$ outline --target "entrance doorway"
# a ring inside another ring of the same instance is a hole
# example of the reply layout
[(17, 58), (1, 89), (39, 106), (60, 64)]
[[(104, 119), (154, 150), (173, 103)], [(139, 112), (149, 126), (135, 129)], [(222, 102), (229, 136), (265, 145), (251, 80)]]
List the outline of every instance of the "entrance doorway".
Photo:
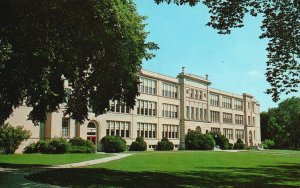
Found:
[(95, 124), (96, 123), (90, 122), (89, 122), (87, 126), (87, 140), (89, 140), (95, 144), (96, 145), (97, 136), (96, 132), (97, 134), (97, 128)]

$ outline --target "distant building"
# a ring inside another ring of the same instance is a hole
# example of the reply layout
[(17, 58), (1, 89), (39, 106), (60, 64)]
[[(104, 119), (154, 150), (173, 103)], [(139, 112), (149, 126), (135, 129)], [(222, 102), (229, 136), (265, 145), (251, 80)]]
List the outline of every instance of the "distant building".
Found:
[(42, 140), (57, 137), (63, 137), (67, 139), (80, 136), (85, 139), (89, 139), (97, 145), (98, 149), (102, 149), (99, 143), (102, 137), (109, 135), (118, 135), (122, 137), (126, 140), (128, 145), (138, 136), (143, 136), (148, 146), (148, 150), (154, 149), (159, 141), (164, 137), (168, 137), (174, 144), (176, 149), (184, 149), (184, 138), (188, 130), (199, 130), (203, 133), (214, 132), (222, 132), (232, 144), (239, 138), (243, 139), (247, 146), (255, 146), (261, 143), (260, 120), (260, 106), (253, 96), (245, 93), (242, 95), (235, 94), (214, 89), (209, 87), (211, 83), (208, 79), (195, 75), (182, 72), (175, 78), (144, 70), (141, 71), (139, 90), (141, 94), (137, 97), (135, 109), (131, 110), (124, 105), (117, 102), (110, 102), (110, 108), (106, 114), (95, 117), (93, 113), (89, 113), (90, 120), (81, 125), (77, 124), (74, 120), (64, 116), (63, 112), (65, 104), (61, 104), (61, 109), (57, 112), (50, 113), (45, 122), (35, 126), (32, 122), (27, 120), (27, 116), (32, 108), (23, 106), (16, 109), (12, 115), (7, 121), (14, 125), (24, 125), (24, 127), (32, 132), (31, 138), (20, 146), (17, 152), (21, 152), (25, 146), (34, 141)]

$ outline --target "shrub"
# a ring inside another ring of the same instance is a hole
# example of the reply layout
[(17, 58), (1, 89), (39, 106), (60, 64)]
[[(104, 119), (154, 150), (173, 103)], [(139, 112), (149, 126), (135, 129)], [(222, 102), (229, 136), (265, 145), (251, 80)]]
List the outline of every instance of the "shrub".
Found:
[(229, 149), (232, 150), (233, 148), (233, 144), (231, 143), (227, 144), (229, 145)]
[(67, 153), (67, 152), (69, 148), (69, 144), (65, 139), (61, 138), (55, 138), (51, 140), (48, 145), (49, 153), (59, 154), (66, 153)]
[(168, 140), (169, 139), (165, 137), (163, 138), (162, 139), (162, 140), (158, 142), (157, 146), (157, 150), (164, 151), (169, 151), (174, 149), (174, 147), (173, 143)]
[(145, 151), (147, 149), (147, 145), (146, 142), (145, 142), (143, 137), (140, 136), (136, 138), (136, 141), (132, 142), (132, 144), (130, 146), (129, 150), (132, 151)]
[(45, 153), (49, 153), (51, 152), (49, 146), (49, 142), (41, 140), (37, 142), (35, 146), (37, 151), (38, 152)]
[(225, 136), (218, 132), (217, 133), (215, 132), (210, 132), (209, 134), (211, 135), (215, 142), (215, 145), (217, 145), (221, 148), (219, 149), (225, 150), (229, 149), (229, 141)]
[(233, 149), (245, 149), (245, 145), (241, 139), (238, 139), (235, 144), (234, 143)]
[(270, 149), (274, 148), (275, 144), (276, 143), (272, 140), (267, 139), (263, 141), (262, 144), (264, 149)]
[(185, 138), (186, 149), (189, 150), (211, 150), (213, 149), (215, 145), (215, 141), (214, 140), (210, 134), (202, 134), (202, 133), (198, 131), (195, 131), (189, 130)]
[(25, 147), (23, 153), (37, 153), (36, 147), (36, 143), (31, 143)]
[(25, 130), (23, 126), (20, 126), (14, 127), (8, 123), (7, 123), (3, 125), (0, 125), (0, 151), (1, 151), (6, 154), (12, 154), (17, 150), (19, 146), (23, 141), (28, 139), (31, 135), (30, 131), (29, 130)]
[(103, 147), (103, 151), (109, 153), (121, 152), (125, 151), (127, 147), (126, 145), (126, 141), (119, 136), (106, 136), (102, 138), (101, 141)]
[(70, 147), (68, 151), (70, 153), (94, 153), (96, 152), (96, 148), (94, 144), (90, 141), (89, 140), (85, 140), (79, 137), (75, 137), (69, 140)]

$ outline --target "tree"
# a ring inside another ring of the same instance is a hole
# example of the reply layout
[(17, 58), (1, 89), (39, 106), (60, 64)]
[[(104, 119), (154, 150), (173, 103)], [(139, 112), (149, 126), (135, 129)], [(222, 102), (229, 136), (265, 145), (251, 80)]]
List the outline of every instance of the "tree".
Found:
[(229, 145), (229, 141), (228, 138), (227, 138), (219, 132), (210, 132), (209, 134), (211, 135), (215, 142), (215, 145), (217, 145), (221, 148), (219, 149), (225, 150), (230, 149)]
[(12, 154), (17, 150), (19, 146), (23, 141), (28, 139), (31, 135), (30, 131), (29, 130), (25, 130), (22, 126), (19, 126), (15, 127), (7, 123), (0, 127), (0, 151), (3, 151), (3, 153), (8, 154)]
[(211, 134), (203, 134), (199, 131), (197, 131), (189, 130), (185, 137), (185, 145), (187, 150), (210, 150), (214, 149), (215, 143), (214, 139)]
[(72, 118), (81, 123), (88, 117), (88, 107), (97, 115), (102, 114), (109, 105), (109, 100), (118, 100), (125, 103), (132, 108), (135, 103), (135, 98), (138, 94), (139, 75), (142, 59), (151, 59), (154, 55), (147, 51), (157, 49), (157, 45), (151, 42), (145, 42), (148, 33), (144, 31), (145, 24), (143, 24), (145, 17), (138, 15), (135, 6), (131, 0), (79, 0), (75, 1), (47, 0), (43, 1), (25, 0), (0, 0), (0, 112), (0, 122), (4, 122), (16, 108), (23, 104), (34, 108), (27, 117), (34, 121), (44, 121), (48, 112), (56, 111), (59, 104), (63, 102), (64, 95), (64, 78), (68, 80), (73, 89), (67, 104), (65, 114), (69, 114)]
[(269, 109), (268, 112), (263, 112), (261, 116), (262, 117), (261, 122), (262, 132), (262, 140), (268, 139), (275, 141), (275, 147), (280, 148), (289, 148), (291, 149), (300, 148), (300, 136), (299, 138), (300, 130), (300, 97), (293, 97), (285, 100), (280, 103), (277, 108)]
[(279, 101), (281, 93), (285, 93), (296, 92), (300, 82), (300, 62), (299, 64), (300, 55), (300, 0), (294, 0), (279, 1), (269, 0), (218, 0), (153, 0), (158, 4), (163, 2), (172, 3), (179, 5), (189, 4), (191, 7), (201, 2), (208, 7), (211, 18), (207, 25), (217, 30), (219, 34), (230, 34), (233, 28), (239, 28), (243, 27), (243, 20), (246, 14), (256, 17), (257, 15), (261, 15), (263, 19), (261, 27), (262, 33), (259, 37), (262, 39), (269, 39), (268, 46), (266, 49), (268, 53), (267, 69), (265, 74), (268, 82), (270, 83), (271, 88), (267, 89), (266, 93), (271, 94), (274, 102)]

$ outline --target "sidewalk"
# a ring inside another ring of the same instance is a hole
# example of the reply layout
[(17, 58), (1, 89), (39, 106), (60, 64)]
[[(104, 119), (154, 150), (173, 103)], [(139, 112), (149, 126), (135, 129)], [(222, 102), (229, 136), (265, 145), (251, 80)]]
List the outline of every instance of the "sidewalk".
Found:
[(75, 163), (60, 165), (51, 166), (50, 168), (68, 168), (79, 167), (91, 165), (103, 163), (108, 162), (115, 160), (118, 160), (129, 156), (133, 154), (122, 154), (118, 153), (111, 157), (101, 158), (102, 159), (97, 159), (86, 161)]

